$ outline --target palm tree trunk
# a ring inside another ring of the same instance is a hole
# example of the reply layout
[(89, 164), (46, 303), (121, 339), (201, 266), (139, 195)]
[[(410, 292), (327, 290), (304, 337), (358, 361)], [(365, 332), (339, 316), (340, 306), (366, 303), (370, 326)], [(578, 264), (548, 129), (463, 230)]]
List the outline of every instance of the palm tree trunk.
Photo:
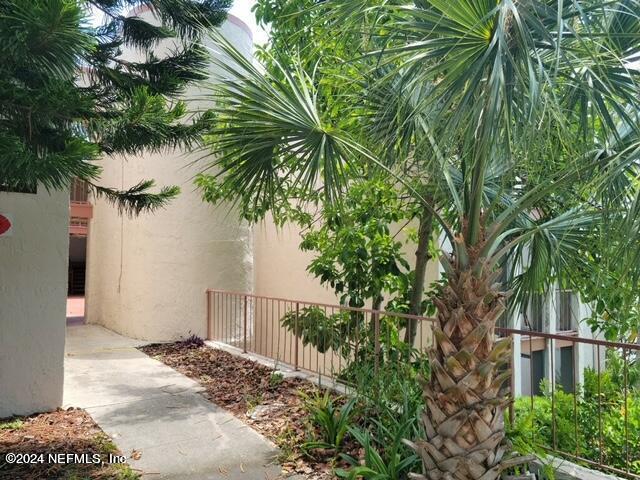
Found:
[(529, 457), (507, 458), (510, 446), (504, 432), (504, 410), (509, 402), (509, 362), (510, 338), (495, 342), (494, 331), (496, 321), (505, 308), (505, 293), (494, 284), (500, 272), (488, 272), (483, 269), (484, 259), (474, 257), (479, 248), (468, 247), (469, 258), (464, 267), (457, 266), (456, 258), (443, 258), (448, 264), (448, 284), (434, 301), (438, 309), (437, 323), (434, 329), (435, 347), (430, 354), (431, 378), (422, 385), (426, 408), (423, 417), (426, 439), (408, 443), (421, 457), (426, 473), (428, 480), (495, 480), (505, 468), (531, 460)]
[[(433, 229), (433, 216), (430, 210), (425, 209), (421, 215), (418, 236), (418, 243), (416, 253), (415, 275), (412, 284), (410, 296), (409, 313), (413, 315), (422, 315), (422, 306), (423, 294), (425, 287), (425, 283), (427, 264), (432, 258), (429, 252), (429, 243), (431, 240)], [(405, 331), (404, 342), (413, 346), (417, 330), (417, 320), (409, 319), (407, 323), (407, 327)]]

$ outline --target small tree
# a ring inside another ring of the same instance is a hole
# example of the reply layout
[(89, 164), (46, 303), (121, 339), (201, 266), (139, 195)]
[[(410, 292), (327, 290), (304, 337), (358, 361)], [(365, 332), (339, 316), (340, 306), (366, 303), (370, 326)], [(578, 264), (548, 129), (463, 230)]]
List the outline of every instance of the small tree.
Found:
[[(178, 99), (189, 84), (206, 78), (207, 54), (199, 39), (206, 30), (218, 25), (225, 19), (230, 0), (125, 0), (8, 0), (0, 4), (0, 37), (3, 47), (0, 53), (0, 187), (4, 189), (33, 190), (39, 184), (48, 190), (67, 188), (74, 178), (87, 180), (96, 195), (101, 195), (132, 213), (156, 208), (178, 193), (178, 187), (165, 187), (155, 194), (149, 193), (154, 181), (148, 180), (123, 191), (96, 184), (101, 170), (97, 161), (107, 155), (131, 155), (168, 148), (194, 145), (211, 120), (207, 115), (188, 120), (186, 104)], [(162, 40), (175, 42), (174, 50), (161, 58), (154, 55), (153, 50)], [(158, 25), (126, 12), (135, 8), (150, 10), (158, 21)], [(88, 26), (91, 10), (104, 16), (104, 23), (95, 29)], [(123, 57), (123, 49), (131, 49), (142, 58), (139, 62)]]
[[(351, 307), (400, 312), (406, 313), (409, 309), (408, 293), (414, 272), (405, 258), (403, 242), (415, 240), (406, 225), (414, 215), (415, 205), (400, 200), (394, 187), (383, 177), (352, 182), (339, 205), (323, 204), (319, 215), (310, 215), (303, 211), (297, 217), (302, 227), (300, 250), (314, 252), (314, 257), (306, 269), (323, 283), (333, 289), (341, 304)], [(299, 318), (289, 313), (283, 319), (283, 325), (291, 330), (298, 328), (297, 333), (305, 344), (310, 343), (323, 353), (330, 347), (356, 362), (371, 362), (376, 333), (373, 322), (367, 323), (364, 313), (357, 311), (346, 311), (327, 316), (321, 309), (310, 307), (301, 310)], [(402, 343), (398, 334), (405, 325), (396, 319), (377, 316), (380, 323), (379, 339), (385, 353), (396, 358), (402, 353), (411, 353), (411, 342)], [(350, 357), (358, 344), (358, 358)], [(426, 302), (421, 307), (421, 314), (427, 308)]]

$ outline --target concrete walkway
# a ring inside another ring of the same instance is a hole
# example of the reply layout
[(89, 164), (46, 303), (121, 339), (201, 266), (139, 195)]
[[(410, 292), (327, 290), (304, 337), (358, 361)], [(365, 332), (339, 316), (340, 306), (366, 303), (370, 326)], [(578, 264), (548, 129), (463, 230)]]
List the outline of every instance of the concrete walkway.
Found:
[(134, 450), (140, 453), (139, 460), (127, 459), (131, 466), (144, 472), (143, 479), (224, 479), (265, 480), (277, 477), (280, 471), (274, 459), (277, 454), (275, 446), (229, 413), (208, 401), (200, 393), (203, 389), (194, 381), (135, 349), (141, 342), (129, 339), (96, 325), (67, 326), (65, 368), (64, 405), (85, 408), (128, 458)]

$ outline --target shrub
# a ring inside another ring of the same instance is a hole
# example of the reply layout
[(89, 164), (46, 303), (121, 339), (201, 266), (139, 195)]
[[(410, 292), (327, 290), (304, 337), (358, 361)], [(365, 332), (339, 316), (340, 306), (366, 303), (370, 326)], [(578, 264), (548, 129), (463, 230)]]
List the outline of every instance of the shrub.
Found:
[(284, 376), (281, 372), (273, 371), (269, 376), (269, 388), (274, 389), (281, 385), (284, 380)]
[[(516, 417), (513, 425), (509, 426), (508, 433), (516, 448), (529, 451), (543, 447), (552, 448), (556, 445), (558, 451), (578, 455), (592, 461), (599, 462), (602, 457), (603, 464), (624, 470), (628, 467), (632, 473), (640, 474), (640, 391), (633, 389), (628, 390), (626, 404), (623, 390), (609, 370), (601, 373), (600, 378), (594, 371), (586, 371), (585, 382), (575, 395), (566, 393), (559, 389), (552, 394), (547, 387), (543, 389), (544, 395), (533, 397), (533, 410), (531, 397), (522, 397), (515, 400)], [(625, 414), (627, 419), (627, 427), (625, 431)], [(627, 454), (630, 459), (627, 466)], [(598, 380), (600, 385), (598, 394)]]
[(354, 418), (356, 399), (353, 397), (340, 406), (337, 400), (333, 398), (329, 391), (325, 389), (324, 393), (316, 391), (310, 395), (300, 391), (305, 407), (309, 413), (312, 424), (317, 428), (320, 433), (320, 440), (316, 440), (305, 443), (303, 447), (306, 450), (321, 448), (334, 449), (337, 453), (341, 448), (346, 435), (352, 425), (351, 423)]
[(342, 456), (353, 468), (337, 471), (340, 476), (351, 478), (357, 477), (383, 479), (407, 478), (410, 472), (421, 472), (422, 465), (419, 459), (409, 447), (403, 443), (404, 439), (424, 438), (424, 434), (421, 419), (424, 403), (418, 378), (428, 376), (428, 363), (424, 357), (416, 357), (414, 362), (401, 361), (381, 363), (377, 372), (371, 363), (355, 363), (349, 366), (349, 374), (362, 416), (360, 429), (353, 429), (352, 435), (361, 445), (364, 451), (363, 465), (359, 466), (359, 460), (352, 457)]
[(180, 341), (181, 344), (188, 348), (199, 348), (205, 346), (205, 342), (202, 338), (195, 334), (191, 334), (191, 335), (181, 340)]

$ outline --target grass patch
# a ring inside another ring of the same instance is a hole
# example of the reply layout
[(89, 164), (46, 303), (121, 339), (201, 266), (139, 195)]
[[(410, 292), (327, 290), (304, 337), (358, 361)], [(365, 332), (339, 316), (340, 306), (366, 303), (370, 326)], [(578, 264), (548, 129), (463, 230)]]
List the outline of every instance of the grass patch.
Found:
[(17, 430), (21, 429), (24, 425), (23, 419), (18, 417), (13, 417), (15, 418), (0, 420), (0, 430)]

